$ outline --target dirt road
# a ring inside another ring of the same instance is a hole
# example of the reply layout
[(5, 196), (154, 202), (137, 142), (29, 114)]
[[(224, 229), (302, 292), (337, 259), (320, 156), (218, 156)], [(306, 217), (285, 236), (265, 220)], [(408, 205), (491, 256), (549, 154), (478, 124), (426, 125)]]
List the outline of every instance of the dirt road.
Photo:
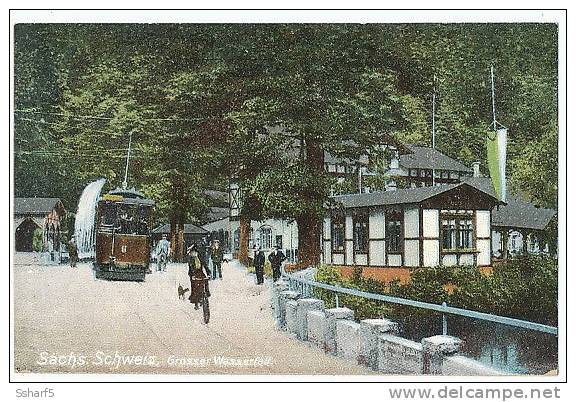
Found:
[(223, 266), (224, 280), (211, 281), (211, 321), (207, 326), (203, 323), (201, 310), (195, 310), (189, 302), (178, 299), (177, 290), (178, 284), (189, 287), (186, 265), (182, 264), (169, 264), (167, 272), (148, 275), (144, 283), (94, 280), (90, 264), (81, 264), (75, 269), (66, 266), (20, 265), (14, 266), (14, 305), (15, 367), (18, 372), (91, 373), (295, 374), (371, 374), (368, 370), (349, 362), (325, 354), (318, 349), (296, 340), (275, 328), (270, 307), (270, 286), (256, 286), (253, 278), (237, 268), (227, 264)]

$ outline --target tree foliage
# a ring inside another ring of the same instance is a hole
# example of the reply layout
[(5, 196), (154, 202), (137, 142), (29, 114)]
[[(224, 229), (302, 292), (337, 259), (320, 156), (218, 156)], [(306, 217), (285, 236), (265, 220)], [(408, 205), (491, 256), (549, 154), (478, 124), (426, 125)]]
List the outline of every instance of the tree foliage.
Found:
[(432, 90), (437, 92), (437, 145), (440, 150), (467, 163), (486, 160), (484, 140), (491, 118), (489, 66), (495, 66), (497, 120), (509, 128), (509, 174), (513, 189), (544, 206), (556, 206), (557, 170), (557, 26), (548, 24), (231, 24), (139, 24), (65, 24), (43, 25), (18, 24), (15, 29), (15, 189), (19, 196), (60, 196), (72, 210), (83, 187), (91, 178), (106, 177), (111, 187), (121, 184), (129, 133), (133, 136), (134, 151), (128, 180), (157, 201), (160, 221), (202, 221), (208, 202), (202, 191), (208, 187), (225, 190), (230, 178), (241, 180), (247, 204), (245, 213), (257, 218), (281, 217), (298, 221), (304, 254), (319, 254), (316, 243), (322, 206), (334, 183), (323, 170), (324, 152), (343, 158), (356, 158), (393, 137), (401, 141), (430, 144)]

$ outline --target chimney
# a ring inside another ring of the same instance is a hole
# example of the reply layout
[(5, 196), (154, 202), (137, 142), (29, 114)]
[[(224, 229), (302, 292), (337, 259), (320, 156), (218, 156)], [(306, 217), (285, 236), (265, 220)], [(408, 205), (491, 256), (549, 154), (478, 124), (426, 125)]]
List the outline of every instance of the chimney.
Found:
[(473, 173), (473, 177), (481, 177), (480, 174), (480, 162), (478, 161), (472, 163)]

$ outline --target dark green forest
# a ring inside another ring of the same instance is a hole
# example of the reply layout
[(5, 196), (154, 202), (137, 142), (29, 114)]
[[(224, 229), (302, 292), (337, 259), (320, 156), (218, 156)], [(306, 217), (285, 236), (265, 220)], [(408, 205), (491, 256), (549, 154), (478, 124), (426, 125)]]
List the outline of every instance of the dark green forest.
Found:
[[(58, 196), (72, 212), (86, 183), (105, 176), (109, 188), (121, 185), (129, 134), (133, 136), (134, 151), (128, 181), (157, 202), (156, 220), (166, 222), (203, 221), (209, 203), (203, 189), (225, 189), (231, 176), (240, 181), (245, 195), (245, 216), (294, 218), (302, 235), (299, 247), (303, 259), (316, 253), (322, 207), (334, 182), (323, 171), (324, 150), (342, 157), (356, 157), (393, 137), (404, 142), (431, 145), (431, 95), (436, 88), (437, 149), (468, 164), (478, 159), (486, 170), (485, 140), (493, 117), (489, 68), (495, 68), (497, 120), (509, 129), (508, 174), (510, 190), (542, 206), (557, 207), (557, 113), (557, 25), (549, 24), (193, 24), (20, 24), (15, 26), (14, 51), (15, 196)], [(285, 131), (269, 133), (264, 127), (283, 126)], [(301, 145), (297, 153), (289, 152), (295, 142)]]

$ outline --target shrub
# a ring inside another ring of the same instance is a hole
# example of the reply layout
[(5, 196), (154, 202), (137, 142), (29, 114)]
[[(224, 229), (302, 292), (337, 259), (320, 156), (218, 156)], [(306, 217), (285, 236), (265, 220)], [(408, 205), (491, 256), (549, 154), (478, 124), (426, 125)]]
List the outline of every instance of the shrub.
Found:
[[(351, 280), (345, 280), (335, 266), (319, 266), (316, 275), (317, 281), (374, 293), (387, 294), (404, 298), (438, 304), (445, 302), (451, 306), (554, 325), (557, 325), (558, 276), (557, 262), (554, 258), (545, 256), (521, 256), (495, 266), (491, 275), (485, 275), (473, 266), (421, 268), (412, 270), (411, 283), (402, 285), (399, 280), (390, 281), (387, 290), (383, 283), (362, 276), (362, 268), (356, 267)], [(396, 305), (386, 305), (382, 303), (348, 295), (340, 295), (340, 304), (355, 310), (357, 319), (378, 317), (384, 315), (392, 319), (417, 320), (431, 313), (426, 310)], [(318, 295), (331, 308), (334, 304), (332, 291), (318, 291)]]
[(33, 251), (37, 252), (41, 252), (43, 249), (43, 244), (44, 246), (43, 239), (43, 232), (40, 228), (36, 228), (33, 233), (32, 245)]
[[(350, 288), (372, 293), (384, 293), (384, 284), (371, 278), (364, 278), (362, 275), (362, 268), (357, 266), (351, 280), (343, 278), (338, 268), (333, 266), (322, 265), (317, 269), (315, 277), (316, 281), (343, 287)], [(386, 315), (387, 309), (382, 302), (366, 299), (361, 297), (344, 294), (339, 294), (339, 304), (354, 310), (356, 319), (361, 320), (367, 318), (381, 317)], [(331, 308), (335, 307), (335, 297), (333, 292), (321, 289), (315, 289), (315, 296), (323, 300), (327, 308)]]
[[(273, 277), (271, 263), (268, 261), (266, 261), (264, 267), (264, 276), (267, 277), (271, 278)], [(246, 270), (250, 273), (254, 273), (255, 275), (255, 268), (253, 265), (249, 265)]]

